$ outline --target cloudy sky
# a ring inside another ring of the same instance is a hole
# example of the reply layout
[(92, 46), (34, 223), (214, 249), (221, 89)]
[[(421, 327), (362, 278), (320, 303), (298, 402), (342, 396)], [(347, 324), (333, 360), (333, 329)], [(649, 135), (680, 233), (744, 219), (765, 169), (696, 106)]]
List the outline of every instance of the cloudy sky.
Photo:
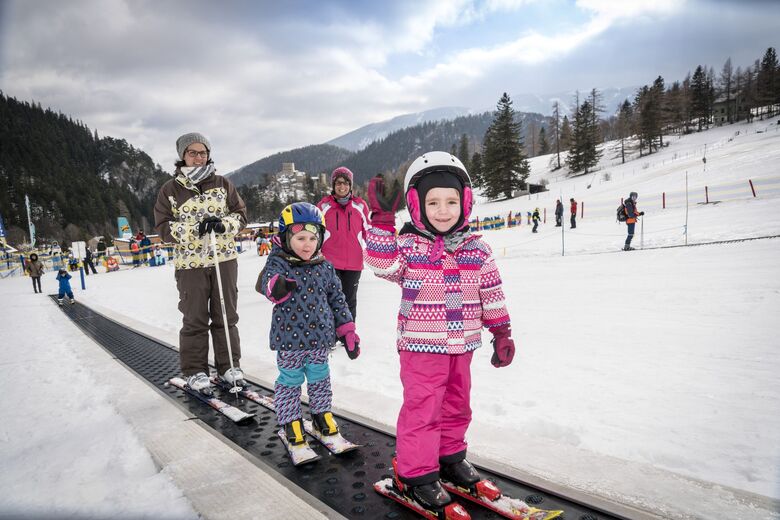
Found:
[(169, 172), (176, 158), (174, 139), (191, 130), (209, 135), (218, 169), (224, 173), (274, 152), (325, 142), (364, 125), (403, 114), (445, 106), (491, 109), (503, 92), (549, 94), (569, 90), (644, 85), (660, 74), (668, 81), (681, 79), (699, 64), (713, 66), (719, 72), (728, 56), (735, 67), (751, 65), (770, 46), (779, 47), (780, 1), (707, 0), (485, 0), (301, 1), (13, 0), (0, 0), (0, 88), (7, 96), (36, 101), (77, 118), (103, 135), (120, 137), (145, 150)]

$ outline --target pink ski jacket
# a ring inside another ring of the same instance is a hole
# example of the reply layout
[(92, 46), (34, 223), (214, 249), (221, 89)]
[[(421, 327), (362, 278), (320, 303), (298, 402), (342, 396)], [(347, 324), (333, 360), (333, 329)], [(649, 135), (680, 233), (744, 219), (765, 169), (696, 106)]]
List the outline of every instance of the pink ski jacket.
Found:
[(484, 325), (492, 331), (510, 323), (501, 281), (490, 247), (477, 235), (468, 236), (453, 252), (444, 250), (439, 259), (431, 260), (439, 255), (432, 253), (434, 243), (430, 239), (413, 233), (402, 234), (397, 237), (391, 232), (371, 227), (367, 233), (364, 260), (377, 276), (398, 284), (402, 287), (401, 303), (397, 318), (397, 350), (444, 354), (462, 354), (481, 347), (481, 330)]
[(328, 261), (338, 270), (363, 271), (363, 251), (365, 244), (366, 231), (368, 227), (368, 206), (364, 200), (358, 197), (352, 196), (347, 204), (343, 206), (337, 202), (334, 196), (330, 195), (322, 199), (317, 205), (324, 215), (326, 231), (321, 251)]

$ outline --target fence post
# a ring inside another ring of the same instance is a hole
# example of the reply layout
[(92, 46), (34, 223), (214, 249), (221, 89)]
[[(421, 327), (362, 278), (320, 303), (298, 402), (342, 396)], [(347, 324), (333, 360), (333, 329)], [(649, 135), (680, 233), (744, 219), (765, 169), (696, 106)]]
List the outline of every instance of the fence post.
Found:
[(751, 188), (754, 199), (755, 198), (757, 197), (755, 189), (751, 179), (749, 179), (750, 188)]
[(708, 188), (709, 187), (705, 186), (705, 203), (707, 204), (709, 203), (708, 192)]
[(665, 209), (665, 192), (662, 192), (662, 209)]

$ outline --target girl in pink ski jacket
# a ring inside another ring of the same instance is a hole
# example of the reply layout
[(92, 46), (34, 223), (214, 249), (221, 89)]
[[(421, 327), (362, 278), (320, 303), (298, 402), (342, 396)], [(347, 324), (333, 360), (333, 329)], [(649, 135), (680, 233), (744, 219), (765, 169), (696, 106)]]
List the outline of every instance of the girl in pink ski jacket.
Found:
[(437, 505), (450, 499), (439, 483), (440, 478), (468, 487), (480, 480), (478, 473), (466, 460), (465, 434), (471, 420), (470, 397), (471, 378), (470, 367), (473, 351), (481, 346), (481, 329), (486, 326), (494, 337), (492, 362), (495, 367), (507, 366), (513, 360), (514, 348), (501, 280), (489, 246), (467, 228), (472, 202), (471, 182), (465, 168), (457, 158), (446, 152), (429, 152), (413, 162), (405, 177), (405, 193), (412, 222), (405, 225), (396, 237), (393, 217), (382, 210), (383, 182), (381, 178), (372, 179), (369, 188), (369, 201), (372, 212), (371, 226), (366, 237), (365, 262), (377, 275), (402, 287), (401, 303), (397, 318), (397, 348), (399, 352), (404, 398), (397, 424), (396, 484), (402, 492), (420, 502)]

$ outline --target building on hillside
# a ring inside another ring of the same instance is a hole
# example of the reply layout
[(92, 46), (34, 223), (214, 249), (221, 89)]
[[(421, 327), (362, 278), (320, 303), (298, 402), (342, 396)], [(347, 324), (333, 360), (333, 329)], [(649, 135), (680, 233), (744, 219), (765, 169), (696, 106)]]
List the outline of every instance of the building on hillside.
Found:
[(284, 189), (306, 191), (306, 182), (308, 177), (312, 185), (321, 189), (329, 188), (328, 174), (323, 172), (319, 174), (309, 175), (305, 172), (296, 170), (294, 163), (291, 162), (287, 163), (282, 163), (282, 169), (276, 175), (277, 180)]
[(718, 97), (713, 103), (713, 124), (718, 126), (729, 123), (729, 114), (732, 123), (748, 118), (748, 110), (746, 106), (746, 97), (744, 93), (735, 93), (727, 100), (725, 95)]

